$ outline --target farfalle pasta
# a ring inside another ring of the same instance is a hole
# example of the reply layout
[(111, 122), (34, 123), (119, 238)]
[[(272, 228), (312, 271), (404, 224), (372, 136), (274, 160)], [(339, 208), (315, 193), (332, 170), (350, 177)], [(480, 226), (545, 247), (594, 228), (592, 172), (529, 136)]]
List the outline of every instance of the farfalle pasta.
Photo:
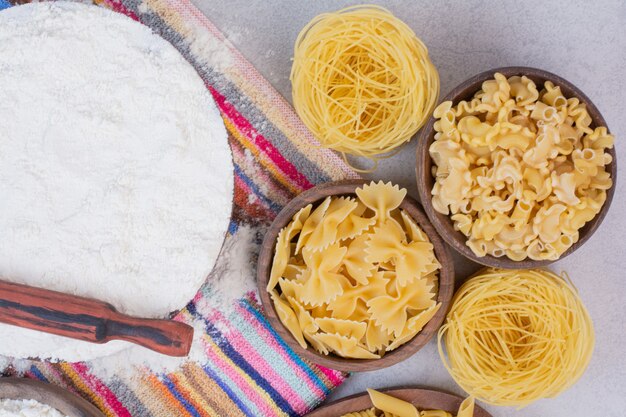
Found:
[(451, 217), (455, 229), (467, 236), (467, 246), (478, 256), (507, 257), (517, 262), (529, 258), (535, 260), (556, 260), (579, 239), (579, 230), (599, 213), (613, 183), (607, 168), (613, 159), (607, 150), (613, 147), (614, 138), (605, 127), (594, 127), (584, 104), (577, 98), (565, 98), (559, 87), (548, 81), (540, 91), (530, 78), (516, 76), (508, 78), (497, 72), (493, 79), (486, 81), (471, 100), (457, 103), (443, 102), (434, 111), (436, 135), (429, 149), (433, 164), (434, 185), (431, 193), (434, 210)]
[(279, 318), (303, 348), (311, 346), (323, 355), (331, 353), (348, 358), (375, 359), (411, 340), (437, 312), (441, 304), (437, 302), (439, 265), (432, 243), (411, 216), (399, 207), (406, 195), (406, 190), (382, 182), (365, 185), (356, 190), (356, 197), (328, 197), (315, 207), (308, 205), (296, 213), (289, 224), (279, 232), (267, 287)]

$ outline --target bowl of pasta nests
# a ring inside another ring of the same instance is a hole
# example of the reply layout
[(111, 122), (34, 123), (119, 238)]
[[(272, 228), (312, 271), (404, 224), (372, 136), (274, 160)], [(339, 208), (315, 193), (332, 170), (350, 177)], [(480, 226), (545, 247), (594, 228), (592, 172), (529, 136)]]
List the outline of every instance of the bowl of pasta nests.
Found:
[(270, 323), (296, 353), (314, 363), (341, 371), (366, 371), (387, 367), (411, 356), (429, 341), (443, 322), (454, 289), (454, 269), (450, 253), (415, 200), (406, 195), (406, 191), (390, 183), (347, 180), (319, 185), (299, 195), (284, 207), (267, 231), (258, 257), (257, 280), (261, 300)]
[(419, 194), (426, 213), (434, 226), (445, 241), (464, 256), (483, 265), (504, 268), (530, 268), (547, 265), (570, 254), (590, 238), (605, 217), (614, 194), (616, 175), (616, 156), (611, 135), (601, 114), (585, 94), (567, 80), (543, 70), (527, 67), (505, 67), (484, 72), (469, 79), (451, 91), (441, 102), (420, 134), (417, 150), (416, 169)]

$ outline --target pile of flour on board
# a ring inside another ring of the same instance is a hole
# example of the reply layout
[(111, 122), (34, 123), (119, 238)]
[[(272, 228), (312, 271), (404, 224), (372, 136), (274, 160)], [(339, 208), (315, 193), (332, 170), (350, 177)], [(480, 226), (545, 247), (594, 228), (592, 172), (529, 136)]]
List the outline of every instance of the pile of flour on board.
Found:
[[(0, 11), (0, 134), (0, 276), (11, 281), (92, 297), (111, 303), (123, 312), (144, 317), (162, 317), (188, 303), (214, 266), (227, 230), (232, 207), (233, 167), (226, 132), (215, 103), (198, 74), (170, 44), (130, 18), (99, 7), (75, 3), (57, 2), (29, 4)], [(124, 349), (128, 345), (122, 342), (95, 345), (0, 324), (0, 355), (73, 360), (86, 360)]]
[(22, 400), (0, 399), (0, 417), (68, 417), (57, 410), (45, 404), (43, 404), (35, 400)]

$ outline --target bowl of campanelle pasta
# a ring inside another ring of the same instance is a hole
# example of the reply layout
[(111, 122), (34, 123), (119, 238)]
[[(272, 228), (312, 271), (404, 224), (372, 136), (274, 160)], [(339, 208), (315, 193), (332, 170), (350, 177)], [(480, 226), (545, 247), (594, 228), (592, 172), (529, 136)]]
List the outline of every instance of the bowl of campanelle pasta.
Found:
[(265, 314), (276, 331), (296, 353), (314, 363), (341, 371), (365, 371), (383, 368), (404, 360), (418, 351), (433, 337), (445, 317), (454, 287), (454, 266), (449, 251), (416, 201), (406, 195), (406, 190), (390, 183), (347, 180), (322, 184), (300, 194), (285, 206), (267, 231), (259, 255), (257, 269), (257, 283)]
[(418, 142), (416, 170), (419, 194), (426, 213), (434, 226), (445, 241), (464, 256), (483, 265), (505, 268), (529, 268), (547, 265), (570, 254), (590, 238), (606, 216), (615, 190), (616, 170), (616, 156), (611, 135), (601, 114), (585, 94), (567, 80), (546, 71), (527, 67), (506, 67), (483, 72), (460, 84), (443, 99), (422, 131)]

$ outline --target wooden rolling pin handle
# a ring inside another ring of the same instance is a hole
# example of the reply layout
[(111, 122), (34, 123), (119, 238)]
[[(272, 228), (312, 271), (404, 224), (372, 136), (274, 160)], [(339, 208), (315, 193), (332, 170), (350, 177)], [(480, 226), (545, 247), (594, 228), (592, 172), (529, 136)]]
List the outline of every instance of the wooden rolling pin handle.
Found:
[(103, 343), (116, 339), (132, 342), (163, 354), (174, 356), (185, 356), (189, 353), (193, 338), (194, 328), (184, 323), (168, 320), (136, 318), (120, 313), (110, 304), (97, 300), (0, 280), (0, 322), (95, 343)]
[(106, 341), (115, 339), (127, 341), (137, 344), (166, 355), (182, 357), (187, 356), (190, 350), (193, 339), (194, 328), (184, 323), (171, 320), (145, 319), (139, 319), (115, 312), (106, 322)]

